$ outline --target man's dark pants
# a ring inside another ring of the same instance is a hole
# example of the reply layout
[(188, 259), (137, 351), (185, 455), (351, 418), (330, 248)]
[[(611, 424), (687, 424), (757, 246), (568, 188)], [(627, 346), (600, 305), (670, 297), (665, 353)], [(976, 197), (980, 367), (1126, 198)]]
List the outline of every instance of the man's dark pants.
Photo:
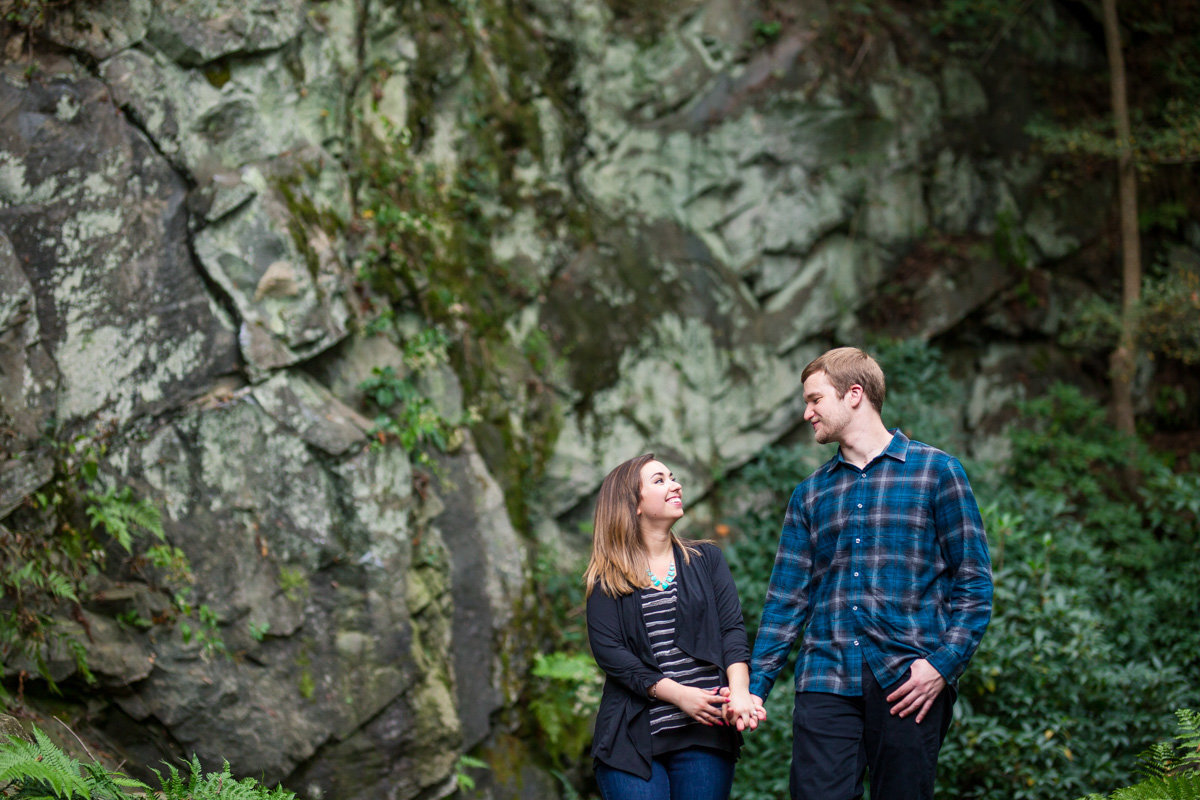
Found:
[(863, 797), (863, 771), (870, 772), (871, 800), (928, 800), (932, 798), (938, 754), (952, 718), (955, 690), (950, 687), (944, 689), (920, 724), (915, 723), (915, 712), (904, 718), (891, 715), (886, 696), (908, 678), (907, 674), (888, 690), (880, 686), (867, 666), (863, 667), (863, 696), (848, 697), (816, 692), (797, 692), (793, 720), (793, 755), (790, 780), (792, 800), (850, 800)]

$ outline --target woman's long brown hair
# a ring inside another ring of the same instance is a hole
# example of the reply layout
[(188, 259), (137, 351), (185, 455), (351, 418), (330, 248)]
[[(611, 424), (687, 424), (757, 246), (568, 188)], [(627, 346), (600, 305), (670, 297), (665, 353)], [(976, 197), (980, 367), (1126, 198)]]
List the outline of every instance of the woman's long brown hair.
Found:
[[(640, 533), (637, 510), (641, 497), (641, 469), (649, 462), (656, 459), (652, 452), (629, 460), (617, 466), (605, 478), (601, 486), (594, 513), (592, 554), (584, 575), (588, 597), (597, 585), (608, 595), (614, 597), (625, 595), (650, 585), (645, 574), (646, 552)], [(682, 550), (685, 563), (689, 563), (691, 554), (698, 551), (689, 543), (682, 542), (672, 532), (670, 541)]]

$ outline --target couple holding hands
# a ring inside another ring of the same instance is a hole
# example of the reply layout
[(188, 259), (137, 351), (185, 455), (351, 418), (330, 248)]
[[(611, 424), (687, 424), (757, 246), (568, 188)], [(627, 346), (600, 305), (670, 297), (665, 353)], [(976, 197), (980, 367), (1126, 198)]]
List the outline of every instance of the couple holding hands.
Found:
[(956, 458), (884, 427), (881, 416), (885, 387), (883, 372), (871, 357), (856, 348), (837, 348), (812, 361), (802, 373), (805, 413), (818, 443), (838, 442), (838, 452), (797, 487), (789, 503), (753, 653), (747, 641), (737, 589), (720, 549), (711, 542), (681, 541), (670, 529), (684, 513), (681, 489), (668, 467), (648, 453), (610, 471), (601, 487), (595, 511), (593, 552), (586, 573), (588, 640), (606, 678), (592, 742), (596, 778), (603, 800), (726, 800), (743, 734), (766, 719), (764, 701), (797, 639), (801, 642), (796, 671), (790, 794), (797, 800), (846, 800), (863, 797), (864, 776), (869, 773), (872, 800), (932, 799), (938, 753), (950, 723), (957, 683), (990, 620), (992, 591), (990, 562), (982, 520), (965, 473)]

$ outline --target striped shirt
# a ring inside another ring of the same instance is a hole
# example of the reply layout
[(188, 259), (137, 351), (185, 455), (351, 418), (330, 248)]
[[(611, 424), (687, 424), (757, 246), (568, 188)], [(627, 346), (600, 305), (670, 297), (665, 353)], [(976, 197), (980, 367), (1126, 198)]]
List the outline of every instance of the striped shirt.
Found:
[(956, 682), (980, 642), (990, 618), (993, 587), (988, 549), (982, 520), (964, 470), (956, 459), (937, 449), (911, 440), (897, 430), (887, 448), (861, 470), (843, 459), (840, 451), (796, 488), (788, 507), (751, 662), (750, 692), (765, 698), (797, 638), (802, 640), (796, 667), (796, 690), (861, 696), (864, 663), (884, 688), (900, 680), (914, 659), (926, 658), (948, 682)]
[[(685, 685), (709, 689), (721, 687), (721, 672), (717, 666), (699, 662), (679, 649), (675, 642), (677, 595), (677, 584), (673, 584), (664, 590), (649, 588), (643, 590), (642, 602), (643, 616), (653, 653), (664, 676)], [(693, 724), (699, 724), (678, 707), (665, 701), (651, 700), (650, 723), (652, 736)]]

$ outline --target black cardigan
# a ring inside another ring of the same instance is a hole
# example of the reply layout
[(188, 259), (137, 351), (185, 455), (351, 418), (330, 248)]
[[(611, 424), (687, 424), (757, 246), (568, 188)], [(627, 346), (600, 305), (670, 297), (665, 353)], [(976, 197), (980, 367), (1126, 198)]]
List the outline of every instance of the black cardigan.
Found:
[[(651, 738), (647, 689), (665, 677), (657, 665), (644, 623), (640, 590), (614, 599), (597, 586), (587, 600), (587, 624), (591, 650), (606, 677), (595, 727), (592, 750), (595, 760), (646, 779), (651, 777)], [(677, 546), (674, 553), (678, 573), (676, 643), (681, 650), (699, 661), (717, 665), (723, 672), (731, 664), (749, 661), (750, 654), (738, 595), (729, 569), (720, 549), (711, 543), (699, 543), (688, 564)]]

